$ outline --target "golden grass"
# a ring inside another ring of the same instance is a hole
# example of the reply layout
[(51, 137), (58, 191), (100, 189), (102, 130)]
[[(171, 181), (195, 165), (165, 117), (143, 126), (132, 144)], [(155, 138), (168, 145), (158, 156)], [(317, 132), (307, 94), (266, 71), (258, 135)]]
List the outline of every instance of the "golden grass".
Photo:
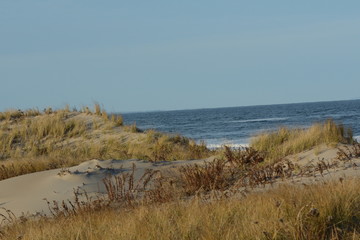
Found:
[(24, 155), (28, 155), (35, 156), (52, 151), (53, 144), (57, 141), (62, 140), (65, 138), (71, 138), (80, 136), (86, 131), (86, 124), (82, 121), (70, 119), (71, 120), (66, 120), (67, 116), (62, 112), (59, 113), (55, 114), (39, 116), (32, 118), (23, 118), (20, 122), (12, 123), (11, 122), (3, 124), (0, 133), (0, 143), (2, 156), (0, 156), (3, 160), (10, 157), (20, 157)]
[(317, 239), (360, 239), (360, 180), (346, 180), (306, 186), (284, 185), (278, 188), (265, 192), (254, 193), (240, 199), (226, 199), (218, 201), (202, 202), (199, 198), (189, 201), (180, 201), (157, 205), (145, 205), (130, 209), (116, 209), (106, 208), (99, 211), (87, 211), (74, 216), (51, 219), (44, 218), (37, 221), (26, 221), (3, 228), (3, 239), (15, 239), (20, 236), (24, 239), (130, 239), (296, 239), (300, 240)]
[(111, 120), (115, 125), (116, 127), (123, 126), (123, 117), (120, 115), (116, 115), (112, 114), (111, 116)]
[(99, 103), (95, 103), (94, 106), (94, 111), (96, 115), (101, 116), (102, 115), (102, 111)]
[(172, 137), (162, 133), (157, 133), (153, 135), (144, 133), (134, 125), (123, 126), (123, 119), (121, 115), (113, 115), (109, 117), (105, 110), (100, 108), (100, 104), (95, 104), (93, 114), (88, 107), (83, 107), (83, 112), (70, 111), (69, 106), (55, 111), (50, 108), (45, 109), (43, 113), (35, 109), (23, 111), (15, 110), (0, 113), (0, 161), (0, 179), (3, 179), (23, 174), (56, 168), (69, 167), (91, 159), (124, 159), (137, 158), (152, 161), (203, 158), (209, 157), (213, 153), (203, 145), (199, 145), (189, 139), (181, 137)]
[(138, 128), (137, 127), (136, 123), (133, 123), (133, 124), (125, 126), (124, 129), (124, 131), (132, 133), (137, 133), (142, 131)]
[(277, 160), (289, 155), (298, 153), (312, 148), (321, 144), (334, 145), (341, 143), (352, 143), (353, 139), (351, 129), (348, 129), (341, 125), (336, 124), (333, 120), (327, 120), (326, 122), (314, 124), (310, 128), (306, 129), (297, 128), (293, 129), (283, 127), (274, 132), (260, 134), (251, 139), (250, 146), (257, 150), (265, 153), (267, 159), (272, 161)]
[(215, 151), (208, 150), (204, 143), (197, 144), (196, 142), (188, 138), (177, 135), (173, 136), (150, 130), (149, 132), (144, 133), (144, 141), (139, 143), (134, 143), (129, 146), (128, 153), (131, 155), (140, 156), (141, 158), (153, 161), (163, 161), (182, 160), (199, 159), (203, 159), (215, 154)]
[(7, 120), (5, 121), (15, 120), (24, 117), (32, 117), (37, 116), (41, 114), (39, 110), (35, 108), (33, 109), (29, 109), (25, 111), (17, 110), (11, 109), (13, 110), (8, 110), (4, 112), (0, 112), (0, 121)]

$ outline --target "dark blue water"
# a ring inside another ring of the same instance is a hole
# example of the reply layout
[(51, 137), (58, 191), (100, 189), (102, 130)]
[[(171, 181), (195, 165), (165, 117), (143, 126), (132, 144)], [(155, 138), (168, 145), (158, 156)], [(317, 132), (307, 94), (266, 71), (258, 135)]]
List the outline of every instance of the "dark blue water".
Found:
[(208, 146), (213, 147), (221, 146), (223, 144), (240, 145), (247, 144), (250, 137), (259, 132), (276, 129), (281, 126), (296, 127), (307, 127), (316, 122), (324, 121), (331, 118), (337, 122), (352, 128), (355, 136), (360, 136), (360, 100), (353, 100), (349, 101), (323, 102), (256, 106), (208, 109), (188, 110), (154, 112), (132, 113), (123, 114), (125, 124), (130, 124), (135, 122), (140, 129), (155, 129), (163, 132), (172, 133), (177, 133), (194, 139), (198, 141), (204, 141)]

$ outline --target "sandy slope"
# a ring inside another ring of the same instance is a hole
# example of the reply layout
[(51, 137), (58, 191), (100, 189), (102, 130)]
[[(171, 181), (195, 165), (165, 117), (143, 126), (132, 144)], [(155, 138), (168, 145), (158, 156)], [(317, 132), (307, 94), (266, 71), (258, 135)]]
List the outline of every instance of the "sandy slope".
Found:
[(133, 162), (136, 166), (135, 179), (139, 179), (143, 174), (146, 169), (162, 170), (190, 163), (200, 163), (204, 160), (164, 162), (153, 163), (139, 160), (108, 160), (104, 161), (92, 160), (80, 164), (80, 165), (69, 168), (69, 172), (58, 169), (51, 170), (24, 175), (0, 181), (0, 207), (11, 210), (16, 216), (40, 213), (49, 214), (48, 206), (44, 198), (48, 199), (51, 203), (54, 200), (58, 201), (74, 199), (74, 189), (80, 188), (86, 191), (90, 196), (100, 193), (106, 193), (102, 181), (103, 178), (110, 174), (115, 175), (132, 170)]
[[(327, 147), (326, 145), (322, 145), (310, 150), (304, 152), (287, 157), (290, 160), (304, 169), (309, 168), (313, 169), (316, 168), (317, 164), (321, 162), (330, 165), (337, 165), (324, 170), (322, 173), (319, 171), (315, 171), (314, 173), (307, 176), (296, 176), (288, 180), (289, 182), (296, 183), (306, 184), (326, 181), (333, 180), (337, 180), (354, 177), (360, 177), (360, 158), (355, 158), (350, 161), (341, 161), (337, 159), (337, 155), (338, 149), (334, 148)], [(344, 145), (340, 145), (339, 147), (344, 149)]]
[[(132, 165), (136, 163), (135, 179), (140, 179), (146, 169), (163, 170), (177, 167), (182, 165), (194, 163), (203, 163), (203, 160), (163, 162), (154, 163), (138, 160), (109, 160), (105, 161), (91, 160), (70, 168), (66, 171), (59, 169), (51, 170), (24, 175), (0, 181), (0, 207), (11, 210), (17, 216), (24, 214), (36, 214), (37, 212), (49, 214), (48, 206), (44, 198), (48, 199), (50, 202), (54, 201), (70, 200), (74, 200), (74, 189), (83, 189), (91, 196), (106, 193), (102, 182), (103, 178), (109, 175), (114, 175), (132, 171)], [(360, 176), (360, 159), (354, 159), (350, 161), (337, 161), (336, 157), (337, 150), (329, 148), (325, 146), (321, 146), (314, 149), (288, 157), (293, 162), (304, 168), (309, 167), (314, 169), (319, 161), (323, 161), (330, 164), (334, 162), (338, 162), (337, 166), (322, 172), (316, 171), (313, 173), (300, 176), (294, 176), (284, 181), (279, 179), (275, 183), (266, 186), (266, 189), (277, 186), (284, 183), (303, 184), (308, 184), (325, 181)], [(259, 186), (258, 190), (265, 189)]]

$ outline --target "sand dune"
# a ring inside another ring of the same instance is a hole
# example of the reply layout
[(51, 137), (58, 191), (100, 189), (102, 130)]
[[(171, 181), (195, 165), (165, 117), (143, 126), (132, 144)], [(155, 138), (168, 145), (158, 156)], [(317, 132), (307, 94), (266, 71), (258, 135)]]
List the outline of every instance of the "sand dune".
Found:
[[(143, 176), (146, 169), (160, 170), (163, 171), (188, 164), (203, 163), (212, 159), (212, 158), (205, 160), (190, 160), (166, 162), (151, 162), (139, 160), (91, 160), (70, 168), (49, 170), (20, 176), (0, 181), (0, 207), (10, 210), (17, 216), (26, 215), (32, 215), (38, 213), (50, 215), (50, 213), (46, 200), (51, 201), (74, 200), (74, 190), (84, 190), (89, 196), (93, 196), (105, 194), (105, 187), (102, 181), (106, 176), (119, 174), (132, 171), (133, 164), (136, 164), (136, 170), (134, 175), (135, 181)], [(301, 176), (295, 176), (285, 181), (278, 180), (277, 182), (264, 188), (274, 187), (284, 183), (307, 184), (336, 179), (360, 176), (360, 159), (355, 159), (345, 162), (338, 162), (337, 166), (327, 170), (322, 173), (315, 171), (313, 175)], [(324, 161), (327, 163), (333, 163), (336, 159), (337, 150), (324, 145), (317, 148), (297, 154), (287, 158), (302, 167), (311, 166), (315, 166), (320, 161)]]
[[(329, 147), (324, 144), (313, 149), (305, 151), (301, 153), (290, 156), (286, 158), (303, 168), (310, 167), (316, 167), (318, 163), (324, 164), (336, 165), (325, 170), (321, 173), (320, 171), (315, 171), (312, 176), (306, 176), (301, 177), (297, 176), (289, 180), (290, 182), (295, 183), (307, 184), (308, 183), (315, 183), (321, 181), (336, 180), (355, 177), (360, 177), (360, 158), (354, 158), (351, 160), (345, 161), (341, 161), (337, 159), (337, 155), (338, 149)], [(340, 148), (344, 148), (346, 145), (339, 145)]]
[(81, 189), (86, 191), (89, 196), (106, 193), (102, 181), (106, 176), (119, 174), (131, 171), (134, 163), (136, 166), (135, 179), (139, 179), (144, 173), (146, 169), (162, 170), (187, 164), (204, 162), (204, 160), (161, 162), (153, 163), (140, 160), (108, 160), (104, 161), (96, 160), (92, 160), (80, 164), (80, 165), (65, 169), (57, 169), (33, 173), (12, 178), (0, 181), (0, 207), (10, 210), (17, 216), (26, 215), (30, 215), (38, 213), (50, 214), (45, 198), (50, 201), (74, 200), (74, 190)]

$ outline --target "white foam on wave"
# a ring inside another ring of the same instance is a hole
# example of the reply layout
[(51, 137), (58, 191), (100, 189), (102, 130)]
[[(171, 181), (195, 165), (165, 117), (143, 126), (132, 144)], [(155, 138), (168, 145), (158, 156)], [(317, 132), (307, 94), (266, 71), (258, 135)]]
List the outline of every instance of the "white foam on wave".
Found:
[(249, 147), (249, 144), (245, 144), (233, 143), (224, 143), (222, 144), (206, 144), (207, 148), (212, 149), (219, 149), (224, 147), (225, 146), (232, 148), (242, 148)]
[(240, 123), (255, 122), (260, 122), (275, 121), (280, 121), (290, 119), (287, 117), (285, 118), (267, 118), (255, 119), (239, 120), (230, 121), (230, 122), (235, 123)]
[(353, 138), (358, 142), (360, 142), (360, 136), (354, 136)]

